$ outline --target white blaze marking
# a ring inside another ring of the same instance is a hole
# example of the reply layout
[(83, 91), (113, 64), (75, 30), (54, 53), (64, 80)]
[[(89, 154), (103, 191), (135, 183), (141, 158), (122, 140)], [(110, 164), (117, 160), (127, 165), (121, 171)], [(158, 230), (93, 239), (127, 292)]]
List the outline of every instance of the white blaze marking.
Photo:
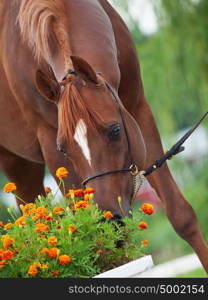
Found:
[(76, 127), (75, 131), (74, 138), (82, 150), (82, 151), (90, 166), (91, 166), (91, 156), (89, 147), (87, 137), (87, 130), (85, 122), (84, 123), (83, 119), (80, 119), (77, 124)]

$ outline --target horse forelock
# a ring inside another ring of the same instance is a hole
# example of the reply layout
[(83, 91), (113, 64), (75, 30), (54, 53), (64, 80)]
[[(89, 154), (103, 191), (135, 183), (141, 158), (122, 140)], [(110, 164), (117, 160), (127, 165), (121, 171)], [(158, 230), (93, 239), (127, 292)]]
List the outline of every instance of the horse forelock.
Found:
[(69, 82), (65, 87), (60, 97), (59, 102), (59, 128), (61, 133), (70, 145), (74, 145), (75, 140), (74, 137), (77, 125), (82, 119), (88, 131), (92, 130), (99, 134), (99, 128), (104, 124), (102, 116), (94, 109), (92, 105), (89, 107), (87, 103), (83, 97), (80, 93), (79, 88), (73, 82)]
[(67, 33), (67, 18), (63, 1), (55, 0), (21, 0), (20, 5), (19, 11), (17, 19), (17, 23), (19, 24), (21, 36), (24, 42), (33, 50), (35, 57), (39, 63), (43, 58), (50, 64), (51, 54), (50, 40), (51, 36), (55, 34), (55, 38), (62, 52), (64, 58), (65, 64), (65, 69), (67, 70), (71, 68), (72, 64), (70, 57), (71, 53), (70, 45), (69, 41), (69, 37)]

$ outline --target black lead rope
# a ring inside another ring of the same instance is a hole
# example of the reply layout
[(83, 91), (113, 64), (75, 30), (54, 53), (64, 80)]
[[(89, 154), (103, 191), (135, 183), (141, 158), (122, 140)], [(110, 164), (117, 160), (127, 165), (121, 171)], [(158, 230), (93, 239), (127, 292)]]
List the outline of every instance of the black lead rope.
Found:
[(150, 175), (153, 172), (157, 169), (161, 167), (166, 161), (167, 160), (172, 158), (172, 157), (185, 150), (185, 147), (181, 145), (183, 145), (183, 144), (190, 136), (196, 129), (198, 127), (208, 114), (208, 112), (206, 112), (200, 120), (189, 130), (185, 134), (185, 135), (180, 138), (178, 142), (173, 145), (170, 150), (167, 151), (160, 159), (155, 161), (153, 165), (152, 165), (147, 169), (143, 175), (146, 176)]

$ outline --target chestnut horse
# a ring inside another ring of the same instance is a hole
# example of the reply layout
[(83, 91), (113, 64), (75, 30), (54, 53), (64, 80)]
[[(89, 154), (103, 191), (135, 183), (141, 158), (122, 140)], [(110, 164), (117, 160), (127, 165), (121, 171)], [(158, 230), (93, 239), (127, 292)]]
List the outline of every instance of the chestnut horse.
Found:
[[(140, 171), (164, 154), (158, 131), (150, 108), (145, 99), (136, 52), (128, 30), (121, 18), (106, 0), (2, 0), (0, 4), (0, 42), (1, 46), (0, 61), (0, 116), (0, 165), (2, 170), (10, 180), (15, 182), (18, 187), (17, 194), (28, 202), (33, 201), (38, 194), (44, 194), (43, 180), (45, 165), (54, 177), (56, 168), (64, 166), (71, 172), (66, 182), (67, 188), (80, 187), (81, 182), (87, 178), (100, 173), (128, 168), (133, 161)], [(182, 195), (166, 164), (150, 175), (149, 182), (157, 192), (164, 205), (168, 217), (177, 233), (190, 244), (198, 255), (204, 267), (208, 272), (208, 248), (202, 236), (194, 211)], [(87, 184), (96, 189), (96, 200), (101, 209), (110, 210), (119, 218), (121, 214), (117, 199), (118, 195), (122, 196), (122, 210), (126, 216), (130, 212), (133, 189), (132, 179), (130, 172), (116, 172), (90, 180)]]

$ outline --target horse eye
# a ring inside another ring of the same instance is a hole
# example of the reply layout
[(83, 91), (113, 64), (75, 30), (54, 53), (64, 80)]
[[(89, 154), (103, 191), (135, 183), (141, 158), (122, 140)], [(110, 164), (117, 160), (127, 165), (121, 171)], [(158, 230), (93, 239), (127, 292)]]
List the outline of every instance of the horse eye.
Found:
[(62, 145), (58, 144), (57, 146), (57, 150), (63, 153), (64, 154), (66, 154), (66, 150), (65, 149)]
[(115, 140), (119, 138), (120, 134), (120, 125), (118, 124), (112, 124), (114, 125), (110, 125), (109, 136), (109, 137), (111, 140)]

